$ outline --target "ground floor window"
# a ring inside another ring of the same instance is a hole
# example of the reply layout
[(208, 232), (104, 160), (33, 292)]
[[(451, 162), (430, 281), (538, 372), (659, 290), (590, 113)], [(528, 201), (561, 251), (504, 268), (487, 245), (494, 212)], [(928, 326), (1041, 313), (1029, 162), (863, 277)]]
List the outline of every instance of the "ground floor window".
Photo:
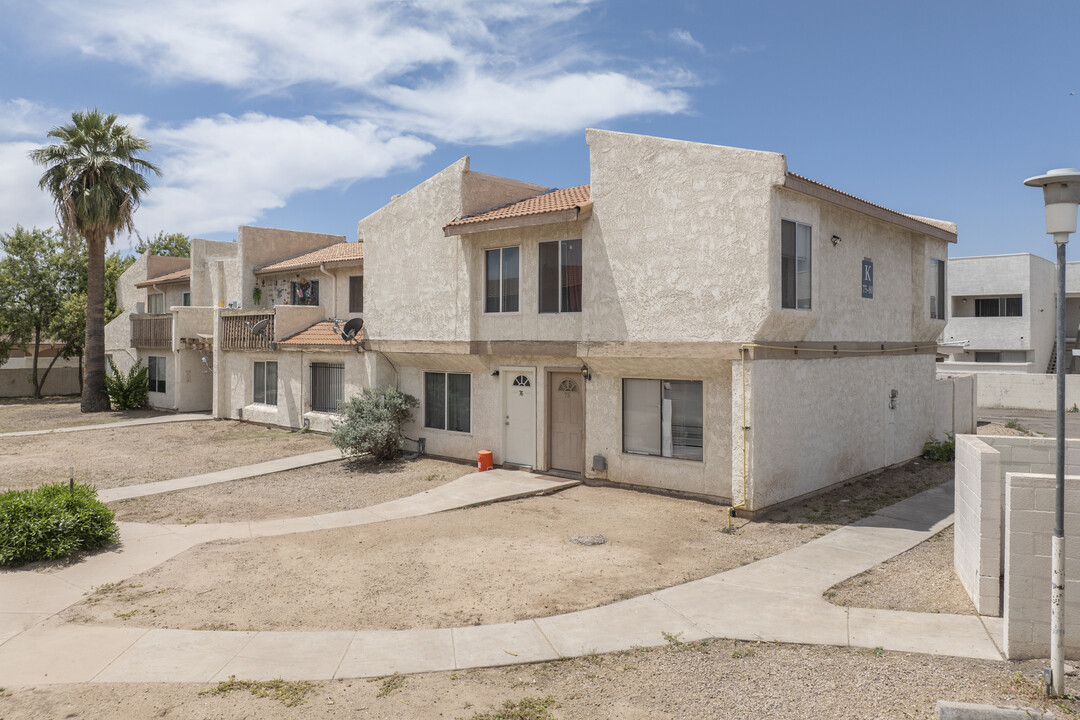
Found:
[(254, 383), (253, 402), (277, 406), (277, 361), (272, 361), (254, 362)]
[(149, 392), (166, 393), (166, 357), (149, 356), (148, 359), (148, 388)]
[(345, 367), (341, 364), (319, 363), (311, 363), (311, 410), (319, 412), (337, 412), (340, 404), (343, 400), (343, 372)]
[(469, 432), (471, 424), (471, 376), (467, 374), (432, 372), (425, 372), (424, 394), (424, 427), (461, 432)]
[(623, 452), (695, 460), (703, 460), (703, 383), (699, 381), (626, 378), (623, 382)]

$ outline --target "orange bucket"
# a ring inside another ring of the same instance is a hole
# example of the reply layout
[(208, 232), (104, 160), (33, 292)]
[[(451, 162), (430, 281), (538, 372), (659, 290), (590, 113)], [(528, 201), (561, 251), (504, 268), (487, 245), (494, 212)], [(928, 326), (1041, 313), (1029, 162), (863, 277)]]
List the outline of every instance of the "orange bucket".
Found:
[(478, 471), (482, 472), (492, 470), (493, 468), (493, 453), (489, 450), (481, 450), (478, 454)]

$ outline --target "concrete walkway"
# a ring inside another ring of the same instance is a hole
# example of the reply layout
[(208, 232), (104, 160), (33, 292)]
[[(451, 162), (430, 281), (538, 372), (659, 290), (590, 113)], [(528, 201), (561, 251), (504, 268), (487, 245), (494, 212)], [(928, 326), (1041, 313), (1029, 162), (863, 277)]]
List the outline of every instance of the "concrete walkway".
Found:
[(154, 566), (196, 544), (214, 539), (284, 534), (416, 516), (472, 504), (557, 490), (572, 484), (526, 473), (502, 470), (473, 474), (425, 493), (367, 508), (292, 520), (185, 526), (122, 525), (124, 547), (53, 573), (9, 572), (0, 574), (0, 686), (79, 682), (206, 682), (229, 678), (326, 680), (516, 664), (665, 644), (669, 635), (687, 641), (715, 637), (863, 647), (1000, 660), (1001, 619), (837, 607), (822, 600), (822, 591), (922, 542), (951, 523), (952, 483), (930, 490), (790, 551), (737, 569), (622, 602), (563, 615), (497, 625), (391, 631), (287, 632), (228, 632), (142, 629), (62, 624), (53, 616), (94, 586), (123, 579)]
[(66, 433), (147, 425), (166, 423), (202, 421), (215, 419), (208, 413), (185, 413), (164, 416), (97, 424), (27, 431), (0, 433), (0, 438), (33, 436), (60, 433)]

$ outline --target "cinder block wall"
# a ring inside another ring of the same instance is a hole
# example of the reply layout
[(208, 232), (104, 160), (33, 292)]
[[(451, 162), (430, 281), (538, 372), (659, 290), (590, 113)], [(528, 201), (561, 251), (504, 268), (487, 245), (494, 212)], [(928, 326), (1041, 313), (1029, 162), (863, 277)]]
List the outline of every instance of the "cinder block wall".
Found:
[[(1007, 473), (1055, 473), (1055, 439), (1047, 438), (960, 435), (956, 437), (954, 568), (980, 615), (1002, 616), (1002, 592), (1004, 572), (1005, 492), (1005, 477)], [(1080, 474), (1080, 440), (1066, 440), (1066, 475)]]
[[(1055, 505), (1055, 476), (1046, 474), (1007, 473), (1005, 504), (1004, 648), (1008, 659), (1044, 658), (1049, 656), (1050, 627), (1051, 553)], [(1065, 616), (1065, 654), (1072, 659), (1080, 655), (1080, 568), (1080, 477), (1066, 477), (1065, 536), (1066, 559)]]

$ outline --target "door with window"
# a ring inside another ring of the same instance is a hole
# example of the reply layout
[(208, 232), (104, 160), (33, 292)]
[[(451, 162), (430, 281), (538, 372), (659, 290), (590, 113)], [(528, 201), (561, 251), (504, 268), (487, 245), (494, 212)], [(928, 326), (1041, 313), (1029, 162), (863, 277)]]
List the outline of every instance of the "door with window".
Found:
[(503, 461), (508, 463), (532, 467), (535, 463), (536, 449), (536, 414), (535, 373), (531, 371), (521, 371), (510, 369), (503, 369), (500, 374), (503, 382), (504, 410)]
[(551, 373), (549, 385), (550, 430), (549, 434), (550, 454), (550, 469), (578, 473), (583, 472), (584, 391), (584, 381), (579, 373)]

